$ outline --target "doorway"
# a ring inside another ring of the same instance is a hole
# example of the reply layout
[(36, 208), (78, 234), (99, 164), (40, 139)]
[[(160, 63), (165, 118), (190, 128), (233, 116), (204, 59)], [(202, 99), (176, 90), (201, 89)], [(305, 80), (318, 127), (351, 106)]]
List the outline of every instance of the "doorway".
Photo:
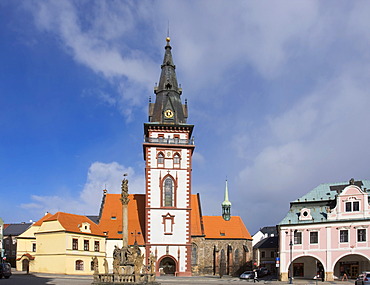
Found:
[(162, 259), (160, 263), (160, 268), (162, 268), (165, 275), (175, 275), (176, 269), (176, 264), (174, 260), (170, 257), (166, 257)]

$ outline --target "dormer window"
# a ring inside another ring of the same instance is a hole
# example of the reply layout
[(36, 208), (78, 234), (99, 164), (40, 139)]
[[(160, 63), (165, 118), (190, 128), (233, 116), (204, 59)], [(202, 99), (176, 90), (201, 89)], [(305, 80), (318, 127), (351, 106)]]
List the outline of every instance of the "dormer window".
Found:
[(312, 220), (311, 211), (311, 210), (307, 208), (302, 208), (304, 209), (301, 209), (299, 217), (299, 220)]
[(349, 202), (345, 202), (345, 211), (348, 212), (358, 212), (360, 210), (359, 207), (359, 201), (347, 201)]
[(80, 231), (83, 232), (91, 233), (90, 224), (86, 222), (85, 222), (80, 225), (79, 226)]

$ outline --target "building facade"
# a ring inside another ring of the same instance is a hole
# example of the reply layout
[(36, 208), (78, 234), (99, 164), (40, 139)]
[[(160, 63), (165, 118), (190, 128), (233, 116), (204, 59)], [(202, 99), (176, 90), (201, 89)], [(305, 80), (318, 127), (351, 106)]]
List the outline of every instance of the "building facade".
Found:
[(370, 217), (369, 196), (370, 180), (355, 181), (351, 179), (349, 183), (337, 183), (320, 185), (302, 197), (291, 203), (290, 210), (286, 217), (279, 223), (280, 249), (280, 279), (285, 282), (289, 277), (300, 278), (312, 278), (317, 275), (328, 281), (332, 281), (345, 273), (351, 278), (356, 278), (360, 272), (370, 270), (370, 246), (369, 233)]
[(10, 263), (12, 267), (16, 267), (17, 249), (17, 244), (18, 236), (27, 230), (32, 224), (33, 223), (14, 223), (12, 224), (4, 224), (3, 244), (4, 250), (4, 257), (6, 261)]
[(279, 250), (279, 241), (276, 226), (270, 226), (268, 227), (264, 227), (259, 230), (253, 237), (253, 264), (259, 268), (264, 267), (269, 270), (271, 274), (275, 275), (277, 272), (277, 266), (279, 266), (279, 263), (277, 263), (278, 254)]
[(60, 212), (53, 215), (49, 214), (38, 221), (22, 234), (18, 236), (17, 270), (34, 272), (47, 273), (82, 275), (92, 274), (94, 272), (93, 257), (97, 259), (100, 273), (104, 271), (105, 245), (105, 235), (98, 226), (85, 216), (71, 214)]

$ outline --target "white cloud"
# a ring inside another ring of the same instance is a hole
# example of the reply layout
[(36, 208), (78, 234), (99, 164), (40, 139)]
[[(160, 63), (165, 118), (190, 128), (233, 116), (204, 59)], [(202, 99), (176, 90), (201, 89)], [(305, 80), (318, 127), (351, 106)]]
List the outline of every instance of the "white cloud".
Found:
[[(130, 118), (131, 109), (142, 104), (142, 100), (138, 100), (137, 91), (142, 90), (149, 91), (154, 85), (154, 81), (157, 76), (158, 68), (147, 54), (140, 49), (135, 49), (127, 38), (138, 20), (133, 15), (136, 8), (126, 4), (115, 4), (110, 6), (105, 2), (97, 2), (86, 5), (85, 9), (91, 9), (89, 18), (79, 12), (79, 8), (69, 0), (59, 2), (36, 2), (34, 6), (26, 5), (32, 11), (38, 28), (55, 36), (60, 42), (63, 49), (73, 57), (76, 62), (84, 65), (110, 82), (114, 86), (118, 86), (116, 95), (119, 109)], [(131, 87), (120, 88), (122, 82)]]
[(43, 213), (47, 212), (54, 213), (59, 211), (77, 214), (98, 215), (104, 188), (108, 189), (108, 193), (120, 193), (121, 189), (121, 183), (124, 173), (128, 173), (129, 187), (129, 193), (144, 193), (144, 177), (135, 174), (133, 168), (121, 165), (116, 162), (107, 163), (99, 162), (93, 162), (89, 168), (87, 175), (87, 180), (81, 192), (77, 193), (73, 193), (67, 189), (59, 189), (57, 194), (45, 196), (37, 195), (32, 195), (31, 198), (32, 202), (21, 205), (21, 208), (29, 210), (31, 212), (36, 216), (42, 216)]

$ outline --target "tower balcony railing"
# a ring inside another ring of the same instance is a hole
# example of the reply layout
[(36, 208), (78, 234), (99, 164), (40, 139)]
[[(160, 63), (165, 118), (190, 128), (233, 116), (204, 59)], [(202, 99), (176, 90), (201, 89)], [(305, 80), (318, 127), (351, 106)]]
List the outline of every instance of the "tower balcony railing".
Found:
[(147, 143), (155, 143), (164, 144), (183, 145), (194, 145), (194, 138), (188, 139), (170, 138), (156, 138), (144, 137), (144, 142)]

